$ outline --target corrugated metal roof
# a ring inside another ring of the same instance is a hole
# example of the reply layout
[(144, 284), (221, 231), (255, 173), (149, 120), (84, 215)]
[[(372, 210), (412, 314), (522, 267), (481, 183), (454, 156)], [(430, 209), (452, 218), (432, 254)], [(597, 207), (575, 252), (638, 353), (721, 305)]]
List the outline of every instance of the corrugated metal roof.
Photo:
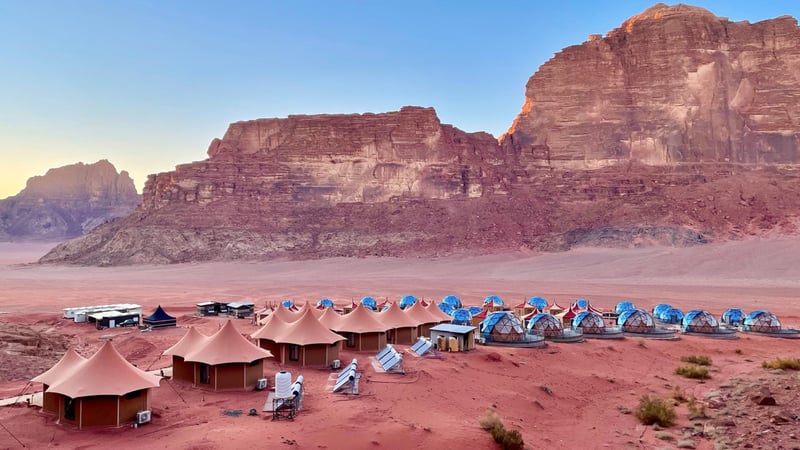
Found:
[(441, 331), (455, 333), (463, 334), (467, 333), (476, 329), (476, 327), (472, 326), (461, 325), (449, 324), (440, 324), (431, 328), (431, 331)]

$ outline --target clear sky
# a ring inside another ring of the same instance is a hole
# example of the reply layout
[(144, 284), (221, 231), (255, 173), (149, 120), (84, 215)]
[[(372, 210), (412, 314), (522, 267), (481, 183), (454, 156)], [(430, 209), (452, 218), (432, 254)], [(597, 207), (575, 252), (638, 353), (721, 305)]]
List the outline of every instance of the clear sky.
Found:
[[(466, 131), (487, 131), (499, 137), (509, 126), (523, 104), (525, 83), (538, 67), (564, 47), (584, 42), (590, 34), (604, 34), (656, 2), (650, 1), (418, 0), (337, 1), (333, 0), (232, 1), (162, 0), (0, 0), (0, 137), (0, 199), (18, 193), (29, 176), (44, 174), (49, 168), (80, 162), (91, 163), (104, 158), (131, 174), (140, 192), (148, 174), (172, 170), (178, 164), (205, 159), (210, 140), (222, 136), (230, 122), (296, 114), (386, 112), (408, 105), (435, 107), (441, 120)], [(699, 0), (693, 3), (729, 19), (754, 22), (783, 15), (800, 16), (799, 0)]]

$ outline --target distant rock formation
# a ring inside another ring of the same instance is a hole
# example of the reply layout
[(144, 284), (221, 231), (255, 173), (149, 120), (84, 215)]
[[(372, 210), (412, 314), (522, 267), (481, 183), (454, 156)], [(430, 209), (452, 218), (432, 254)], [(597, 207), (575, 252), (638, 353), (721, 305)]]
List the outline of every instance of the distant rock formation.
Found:
[(522, 111), (501, 140), (508, 150), (516, 152), (525, 168), (539, 166), (575, 169), (594, 168), (632, 161), (653, 165), (726, 162), (748, 164), (800, 164), (800, 31), (794, 18), (786, 16), (753, 24), (746, 22), (731, 22), (697, 6), (657, 4), (625, 22), (602, 38), (592, 37), (587, 42), (564, 49), (543, 65), (528, 81)]
[(79, 163), (49, 170), (44, 176), (35, 176), (29, 179), (25, 188), (17, 195), (0, 200), (0, 240), (22, 241), (27, 240), (62, 240), (79, 236), (107, 221), (128, 215), (135, 209), (140, 200), (132, 180), (126, 171), (118, 173), (113, 165), (105, 159), (92, 164)]
[(208, 147), (208, 159), (178, 166), (174, 171), (148, 177), (140, 207), (130, 216), (101, 226), (85, 236), (60, 244), (40, 261), (108, 265), (286, 257), (311, 258), (338, 256), (432, 256), (522, 249), (563, 250), (578, 246), (693, 245), (768, 231), (796, 233), (800, 225), (800, 156), (798, 26), (793, 18), (781, 18), (754, 24), (729, 22), (696, 7), (658, 5), (625, 22), (621, 28), (557, 54), (530, 79), (524, 110), (500, 142), (487, 133), (467, 133), (440, 122), (432, 108), (406, 107), (395, 113), (297, 116), (235, 123)]

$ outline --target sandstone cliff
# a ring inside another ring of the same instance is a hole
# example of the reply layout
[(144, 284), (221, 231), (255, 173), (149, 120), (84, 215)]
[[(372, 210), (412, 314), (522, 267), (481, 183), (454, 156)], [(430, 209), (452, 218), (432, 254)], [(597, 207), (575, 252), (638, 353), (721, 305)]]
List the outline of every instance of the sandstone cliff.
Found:
[(798, 139), (798, 28), (795, 19), (781, 18), (756, 24), (732, 23), (695, 7), (658, 5), (629, 20), (608, 35), (560, 52), (529, 80), (525, 108), (501, 142), (484, 133), (467, 133), (440, 122), (432, 108), (406, 107), (395, 113), (299, 116), (233, 123), (222, 138), (211, 141), (206, 160), (178, 166), (174, 171), (149, 176), (139, 208), (129, 217), (100, 226), (91, 233), (57, 246), (41, 261), (86, 264), (168, 263), (207, 260), (383, 255), (424, 256), (517, 249), (562, 250), (581, 245), (639, 246), (644, 245), (690, 245), (772, 231), (797, 233), (800, 198)]
[(502, 140), (507, 150), (516, 152), (523, 165), (568, 168), (594, 168), (633, 160), (652, 165), (671, 165), (685, 163), (729, 162), (751, 164), (800, 164), (800, 31), (796, 19), (787, 16), (752, 24), (745, 22), (731, 22), (695, 6), (658, 4), (631, 18), (604, 37), (592, 36), (588, 42), (564, 49), (543, 65), (528, 81), (522, 111)]
[(132, 179), (125, 170), (118, 174), (114, 166), (104, 159), (92, 164), (79, 163), (49, 170), (44, 176), (35, 176), (29, 179), (25, 188), (18, 194), (0, 201), (0, 240), (61, 240), (82, 235), (104, 222), (131, 214), (140, 201)]

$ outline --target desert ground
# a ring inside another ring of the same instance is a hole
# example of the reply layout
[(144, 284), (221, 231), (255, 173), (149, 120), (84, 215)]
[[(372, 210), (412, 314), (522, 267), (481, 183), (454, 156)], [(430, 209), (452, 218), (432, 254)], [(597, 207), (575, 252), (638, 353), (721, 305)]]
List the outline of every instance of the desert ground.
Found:
[[(629, 300), (646, 309), (665, 302), (684, 310), (703, 308), (719, 316), (726, 308), (767, 309), (777, 314), (785, 327), (800, 328), (800, 238), (756, 238), (689, 248), (581, 249), (551, 255), (520, 252), (483, 256), (402, 259), (380, 258), (186, 264), (165, 266), (83, 267), (34, 264), (53, 244), (0, 243), (0, 398), (20, 398), (18, 405), (0, 407), (0, 448), (139, 448), (143, 446), (182, 449), (242, 448), (361, 449), (496, 448), (491, 436), (479, 426), (479, 418), (491, 404), (507, 428), (520, 431), (528, 448), (567, 449), (674, 448), (689, 441), (697, 448), (797, 448), (797, 396), (800, 389), (797, 373), (764, 370), (760, 362), (777, 357), (800, 357), (800, 341), (742, 334), (733, 341), (682, 335), (676, 342), (629, 338), (617, 341), (591, 340), (575, 344), (550, 343), (544, 350), (480, 346), (470, 353), (441, 353), (437, 358), (405, 355), (405, 375), (378, 373), (365, 361), (373, 355), (343, 352), (342, 359), (360, 358), (362, 375), (359, 395), (331, 394), (328, 369), (289, 369), (294, 377), (304, 375), (306, 392), (303, 408), (293, 421), (275, 420), (261, 410), (267, 397), (264, 391), (211, 393), (164, 378), (152, 396), (153, 422), (138, 428), (73, 429), (25, 404), (26, 395), (42, 388), (27, 381), (55, 363), (68, 345), (89, 357), (109, 333), (121, 354), (142, 369), (169, 367), (170, 360), (160, 353), (181, 338), (189, 325), (211, 335), (225, 319), (194, 317), (194, 304), (209, 300), (251, 300), (258, 306), (290, 298), (299, 304), (327, 297), (343, 304), (367, 295), (396, 302), (405, 293), (436, 302), (449, 293), (458, 295), (466, 305), (480, 304), (487, 295), (497, 294), (512, 306), (536, 294), (566, 306), (578, 298), (588, 298), (593, 305), (610, 311), (618, 301)], [(178, 329), (145, 332), (123, 329), (101, 330), (61, 318), (64, 307), (123, 302), (140, 303), (147, 315), (159, 304), (178, 319)], [(642, 395), (670, 398), (677, 388), (707, 407), (708, 419), (689, 420), (686, 403), (677, 405), (677, 423), (664, 431), (640, 424), (631, 413)], [(707, 355), (713, 360), (711, 380), (695, 381), (674, 374), (682, 356)], [(770, 387), (778, 405), (757, 407), (748, 397), (761, 386)], [(246, 335), (258, 328), (242, 318), (234, 323)], [(269, 361), (264, 368), (271, 385), (280, 366)], [(224, 414), (232, 409), (246, 412), (237, 418)], [(778, 412), (792, 417), (786, 422), (773, 419)], [(253, 407), (261, 413), (254, 418), (245, 414)]]

